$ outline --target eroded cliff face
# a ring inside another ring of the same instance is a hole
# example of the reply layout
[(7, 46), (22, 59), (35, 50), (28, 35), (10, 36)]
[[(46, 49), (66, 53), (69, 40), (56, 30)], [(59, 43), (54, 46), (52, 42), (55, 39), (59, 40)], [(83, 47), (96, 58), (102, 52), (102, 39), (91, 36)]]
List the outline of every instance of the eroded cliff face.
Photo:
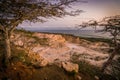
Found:
[(32, 35), (39, 38), (39, 39), (43, 38), (47, 38), (48, 40), (48, 42), (49, 46), (55, 48), (65, 46), (65, 42), (66, 42), (65, 38), (60, 35), (50, 34), (39, 33), (36, 33)]
[[(47, 57), (43, 57), (43, 55), (46, 56), (46, 54), (50, 52), (51, 54), (53, 51), (53, 55), (54, 53), (58, 54), (62, 52), (61, 51), (63, 52), (66, 51), (67, 48), (65, 44), (66, 40), (60, 35), (50, 34), (38, 33), (34, 33), (32, 34), (20, 32), (21, 33), (16, 33), (12, 35), (14, 36), (11, 36), (11, 40), (12, 44), (13, 44), (19, 49), (24, 49), (26, 53), (27, 51), (28, 55), (28, 56), (32, 58), (33, 56), (33, 61), (35, 60), (38, 62), (36, 63), (40, 65), (38, 66), (45, 66), (49, 63), (47, 62), (51, 62), (53, 61), (49, 60), (49, 57), (47, 60)], [(35, 63), (37, 62), (33, 62), (33, 64)], [(56, 60), (56, 57), (55, 58)], [(41, 59), (38, 59), (39, 58)]]
[(88, 62), (93, 65), (101, 67), (100, 66), (106, 61), (108, 56), (107, 51), (108, 47), (109, 48), (108, 44), (101, 42), (93, 42), (95, 43), (86, 40), (77, 38), (72, 38), (71, 36), (70, 40), (75, 41), (74, 43), (70, 42), (71, 41), (65, 39), (62, 35), (56, 34), (36, 33), (30, 34), (19, 33), (21, 34), (15, 34), (11, 37), (12, 39), (12, 43), (18, 47), (24, 49), (27, 53), (31, 54), (35, 54), (39, 56), (40, 56), (41, 60), (38, 59), (40, 66), (46, 66), (47, 64), (51, 64), (55, 63), (60, 66), (62, 66), (62, 62), (73, 62), (77, 61), (84, 60)]
[(27, 36), (29, 35), (19, 34), (15, 34), (10, 38), (12, 38), (12, 42), (16, 45), (21, 46), (25, 45), (23, 46), (27, 45), (25, 46), (30, 45), (25, 43), (31, 43), (32, 44), (33, 42), (33, 45), (36, 43), (42, 46), (44, 46), (46, 43), (46, 46), (54, 47), (55, 48), (65, 46), (65, 44), (66, 40), (64, 39), (65, 38), (60, 35), (50, 34), (38, 33), (34, 33), (34, 34)]

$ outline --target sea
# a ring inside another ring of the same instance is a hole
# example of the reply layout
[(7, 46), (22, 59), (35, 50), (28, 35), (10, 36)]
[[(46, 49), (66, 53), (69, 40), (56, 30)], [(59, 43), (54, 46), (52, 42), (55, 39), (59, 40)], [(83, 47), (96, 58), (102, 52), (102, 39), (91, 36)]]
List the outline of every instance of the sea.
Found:
[(75, 35), (74, 36), (86, 37), (99, 38), (107, 38), (105, 39), (110, 38), (111, 38), (110, 34), (108, 33), (98, 31), (94, 30), (34, 30), (34, 32), (40, 32), (53, 33), (67, 34)]

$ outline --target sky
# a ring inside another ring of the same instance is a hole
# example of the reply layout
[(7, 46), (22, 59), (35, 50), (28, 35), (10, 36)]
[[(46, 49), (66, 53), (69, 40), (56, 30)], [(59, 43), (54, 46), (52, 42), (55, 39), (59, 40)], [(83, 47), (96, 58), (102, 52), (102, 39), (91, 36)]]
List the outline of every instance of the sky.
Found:
[(67, 15), (61, 18), (47, 19), (45, 23), (39, 23), (41, 22), (33, 23), (25, 22), (22, 24), (18, 26), (21, 28), (23, 28), (27, 30), (68, 30), (75, 29), (75, 25), (76, 26), (82, 23), (82, 22), (86, 22), (90, 20), (94, 20), (92, 19), (99, 21), (103, 19), (105, 17), (109, 16), (120, 15), (120, 0), (85, 0), (88, 2), (86, 3), (75, 3), (71, 4), (71, 7), (73, 8), (66, 8), (66, 10), (74, 10), (72, 11), (79, 9), (79, 10), (83, 10), (85, 12), (80, 13), (80, 15), (74, 16), (69, 16)]

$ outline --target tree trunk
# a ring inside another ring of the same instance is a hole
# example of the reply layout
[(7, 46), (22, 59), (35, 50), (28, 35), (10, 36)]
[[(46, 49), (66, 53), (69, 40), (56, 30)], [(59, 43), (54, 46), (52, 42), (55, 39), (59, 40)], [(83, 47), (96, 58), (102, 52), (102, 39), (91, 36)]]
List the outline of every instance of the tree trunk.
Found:
[[(107, 61), (107, 63), (106, 61), (101, 70), (103, 73), (104, 71), (110, 64), (117, 53), (117, 52), (119, 48), (118, 49), (117, 39), (117, 35), (112, 35), (114, 36), (113, 41), (114, 46), (114, 50), (109, 57)], [(116, 34), (116, 31), (113, 33)]]
[(10, 37), (8, 33), (8, 31), (7, 31), (3, 34), (4, 36), (4, 47), (5, 51), (3, 55), (4, 55), (3, 58), (3, 65), (7, 65), (6, 66), (10, 63), (11, 56), (11, 52), (10, 41)]
[(104, 64), (101, 70), (103, 73), (105, 69), (109, 66), (116, 54), (116, 51), (114, 51), (110, 56), (108, 59)]
[(5, 51), (6, 59), (8, 59), (9, 60), (11, 56), (11, 52), (10, 43), (10, 39), (5, 39), (5, 49), (6, 53)]

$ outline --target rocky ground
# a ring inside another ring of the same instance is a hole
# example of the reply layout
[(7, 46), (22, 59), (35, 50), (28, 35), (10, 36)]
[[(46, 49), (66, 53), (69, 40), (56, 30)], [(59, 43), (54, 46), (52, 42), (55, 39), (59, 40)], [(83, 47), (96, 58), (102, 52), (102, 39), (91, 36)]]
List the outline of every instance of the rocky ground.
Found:
[[(107, 43), (101, 42), (93, 42), (77, 37), (70, 37), (66, 36), (66, 37), (60, 34), (56, 34), (40, 33), (27, 32), (22, 31), (18, 31), (16, 32), (11, 37), (11, 44), (15, 46), (12, 48), (16, 50), (15, 51), (13, 50), (14, 55), (12, 56), (19, 57), (20, 61), (16, 62), (13, 62), (11, 66), (8, 69), (9, 72), (13, 73), (13, 75), (8, 73), (5, 73), (5, 75), (7, 75), (11, 76), (16, 75), (17, 77), (14, 78), (9, 80), (16, 80), (19, 76), (20, 78), (19, 80), (29, 80), (33, 78), (35, 80), (108, 80), (106, 79), (100, 79), (101, 74), (99, 71), (100, 68), (107, 59), (109, 55), (108, 52), (109, 46)], [(23, 79), (20, 77), (22, 76), (20, 72), (24, 73)], [(28, 73), (32, 73), (28, 75), (28, 78), (24, 76), (28, 74)], [(13, 58), (13, 61), (17, 60), (15, 59), (17, 58)], [(23, 65), (26, 64), (28, 65)], [(20, 70), (23, 69), (22, 71)], [(55, 79), (52, 78), (54, 77)], [(1, 75), (1, 71), (0, 73)]]
[[(73, 43), (66, 40), (65, 39), (62, 35), (50, 34), (39, 33), (36, 33), (32, 34), (32, 37), (27, 39), (25, 36), (21, 37), (19, 36), (21, 35), (14, 35), (14, 36), (13, 40), (17, 39), (14, 43), (15, 45), (25, 47), (26, 45), (26, 47), (29, 51), (29, 52), (37, 54), (40, 54), (38, 55), (42, 58), (41, 65), (42, 66), (46, 66), (44, 65), (55, 63), (61, 65), (61, 63), (65, 62), (69, 62), (71, 63), (77, 61), (84, 60), (88, 62), (92, 65), (94, 65), (98, 67), (101, 67), (106, 60), (107, 60), (108, 56), (107, 50), (109, 47), (106, 43), (100, 42), (94, 43), (87, 41), (81, 39), (77, 40), (77, 43)], [(38, 38), (38, 40), (41, 39), (47, 39), (46, 42), (43, 42), (43, 44), (38, 44), (36, 45), (34, 38)], [(44, 43), (47, 43), (47, 45), (43, 45)], [(78, 42), (82, 42), (83, 43), (78, 43)], [(29, 44), (31, 45), (28, 45)]]
[[(94, 43), (91, 42), (91, 44), (87, 44), (87, 42), (85, 41), (81, 44), (76, 43), (72, 43), (65, 40), (64, 37), (63, 37), (60, 35), (50, 34), (36, 33), (32, 35), (34, 36), (41, 39), (41, 38), (50, 40), (47, 42), (46, 40), (46, 43), (49, 43), (48, 46), (37, 45), (35, 46), (33, 45), (29, 47), (34, 47), (30, 50), (33, 52), (40, 54), (40, 56), (41, 56), (49, 61), (49, 62), (54, 63), (55, 60), (64, 61), (70, 61), (70, 58), (74, 55), (79, 56), (79, 59), (82, 58), (92, 61), (94, 61), (94, 65), (98, 64), (98, 62), (100, 66), (101, 65), (103, 64), (99, 62), (104, 62), (108, 56), (108, 54), (106, 50), (110, 47), (105, 43), (100, 42)], [(21, 41), (19, 39), (16, 43), (15, 41), (15, 44), (21, 46), (19, 45), (25, 44), (25, 41)], [(104, 49), (104, 52), (103, 50), (99, 51), (101, 50), (99, 49)], [(85, 44), (87, 45), (82, 45)], [(27, 41), (29, 41), (28, 39)], [(92, 62), (91, 63), (92, 65)]]

